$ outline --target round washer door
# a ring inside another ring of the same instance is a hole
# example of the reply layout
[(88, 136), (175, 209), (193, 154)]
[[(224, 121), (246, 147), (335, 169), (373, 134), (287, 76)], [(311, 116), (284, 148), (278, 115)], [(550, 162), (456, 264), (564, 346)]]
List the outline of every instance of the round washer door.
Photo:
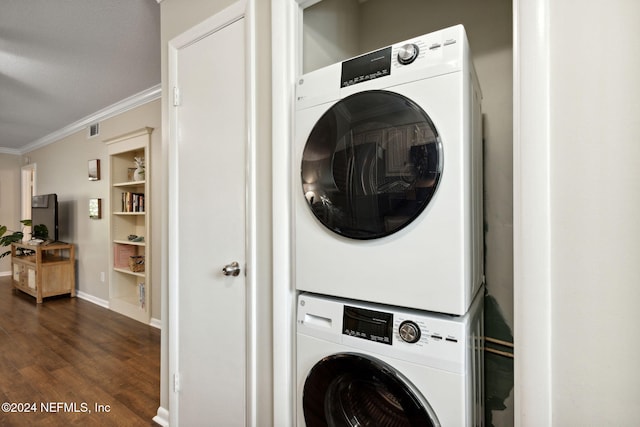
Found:
[(439, 427), (440, 424), (432, 408), (419, 391), (401, 374), (384, 362), (369, 356), (353, 353), (339, 353), (322, 359), (312, 369), (305, 382), (303, 393), (303, 408), (306, 427)]
[(443, 150), (437, 130), (427, 113), (417, 104), (405, 96), (387, 91), (376, 90), (357, 93), (336, 102), (317, 122), (310, 133), (302, 154), (301, 169), (302, 192), (315, 217), (330, 230), (345, 237), (356, 239), (375, 239), (389, 235), (401, 229), (417, 218), (428, 205), (436, 191), (443, 169)]

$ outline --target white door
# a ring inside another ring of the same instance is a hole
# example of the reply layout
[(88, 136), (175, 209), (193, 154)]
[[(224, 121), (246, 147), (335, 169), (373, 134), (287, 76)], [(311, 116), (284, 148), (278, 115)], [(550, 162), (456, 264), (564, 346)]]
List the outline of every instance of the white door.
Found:
[[(244, 17), (226, 25), (177, 49), (172, 59), (178, 96), (172, 109), (172, 132), (169, 155), (170, 171), (170, 207), (169, 276), (170, 300), (170, 347), (176, 360), (169, 362), (172, 378), (170, 418), (181, 426), (245, 426), (246, 342), (245, 269), (246, 120), (245, 115), (245, 50)], [(224, 275), (223, 267), (238, 262), (239, 274), (234, 276), (231, 266)]]

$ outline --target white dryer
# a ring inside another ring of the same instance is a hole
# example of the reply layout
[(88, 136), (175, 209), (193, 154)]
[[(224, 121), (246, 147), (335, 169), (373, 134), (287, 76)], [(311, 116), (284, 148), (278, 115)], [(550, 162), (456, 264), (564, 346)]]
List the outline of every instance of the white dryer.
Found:
[(484, 425), (483, 358), (483, 294), (479, 293), (467, 313), (462, 317), (411, 310), (303, 293), (298, 297), (297, 331), (297, 427), (368, 427), (417, 427), (448, 426), (467, 427)]
[(464, 28), (459, 25), (390, 46), (301, 76), (297, 82), (295, 122), (295, 146), (293, 158), (295, 282), (297, 289), (322, 294), (460, 315), (465, 313), (483, 282), (483, 243), (481, 97)]

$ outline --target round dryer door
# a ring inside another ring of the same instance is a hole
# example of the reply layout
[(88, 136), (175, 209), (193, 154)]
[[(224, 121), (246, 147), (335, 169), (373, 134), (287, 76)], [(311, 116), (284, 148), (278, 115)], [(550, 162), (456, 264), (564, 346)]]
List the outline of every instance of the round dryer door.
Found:
[(435, 193), (442, 173), (443, 161), (442, 147), (437, 130), (427, 113), (413, 101), (397, 93), (376, 90), (357, 93), (341, 100), (331, 107), (314, 126), (303, 149), (301, 169), (302, 190), (307, 202), (316, 218), (329, 229), (345, 237), (356, 239), (373, 239), (383, 237), (398, 231), (416, 219), (427, 206)]
[(303, 393), (303, 408), (306, 427), (439, 427), (440, 424), (432, 408), (423, 396), (408, 380), (386, 363), (374, 358), (354, 353), (340, 353), (322, 359), (312, 369), (305, 382)]

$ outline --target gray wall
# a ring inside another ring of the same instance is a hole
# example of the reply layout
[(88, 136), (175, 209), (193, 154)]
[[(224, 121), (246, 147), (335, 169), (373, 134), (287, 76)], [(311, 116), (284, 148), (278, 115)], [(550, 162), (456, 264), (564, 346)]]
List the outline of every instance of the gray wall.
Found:
[[(160, 181), (163, 172), (153, 164), (160, 159), (160, 100), (156, 100), (106, 120), (100, 122), (100, 135), (94, 138), (88, 139), (86, 130), (82, 130), (53, 143), (25, 154), (24, 158), (36, 164), (36, 190), (38, 194), (57, 193), (60, 212), (60, 240), (76, 244), (77, 270), (77, 286), (79, 291), (105, 301), (109, 301), (109, 287), (107, 281), (101, 283), (100, 276), (103, 271), (108, 278), (108, 262), (111, 245), (109, 240), (108, 223), (109, 171), (106, 145), (101, 141), (147, 126), (154, 128), (151, 147), (152, 157), (152, 217), (152, 228), (156, 217), (162, 214), (160, 207), (160, 197), (156, 197), (156, 189), (161, 185), (154, 185), (154, 181)], [(159, 255), (154, 251), (152, 262), (151, 317), (160, 321), (161, 317), (160, 271), (161, 259)], [(103, 219), (90, 219), (88, 213), (88, 202), (90, 198), (101, 198), (103, 202)], [(99, 159), (101, 163), (101, 181), (88, 181), (88, 162), (92, 159)], [(18, 204), (19, 196), (14, 203)]]

